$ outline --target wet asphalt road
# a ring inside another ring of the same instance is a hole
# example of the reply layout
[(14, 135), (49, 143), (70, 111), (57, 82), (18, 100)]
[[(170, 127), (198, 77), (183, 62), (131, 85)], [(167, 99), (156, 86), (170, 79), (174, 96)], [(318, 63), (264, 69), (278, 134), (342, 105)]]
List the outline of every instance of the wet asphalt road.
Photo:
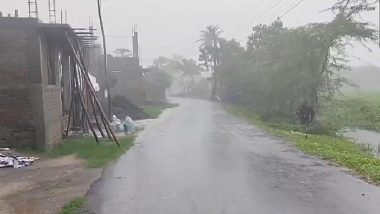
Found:
[(217, 104), (206, 101), (179, 99), (180, 107), (166, 111), (160, 119), (149, 125), (136, 140), (137, 145), (119, 160), (116, 165), (106, 169), (102, 179), (92, 186), (89, 205), (93, 212), (102, 214), (253, 214), (380, 214), (380, 189), (358, 179), (343, 169), (330, 166), (325, 162), (305, 155), (283, 140), (264, 133), (255, 127), (227, 113)]

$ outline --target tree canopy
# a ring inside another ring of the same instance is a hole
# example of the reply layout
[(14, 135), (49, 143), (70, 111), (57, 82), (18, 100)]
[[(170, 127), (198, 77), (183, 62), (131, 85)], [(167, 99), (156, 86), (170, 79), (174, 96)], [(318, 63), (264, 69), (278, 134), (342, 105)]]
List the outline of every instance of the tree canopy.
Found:
[[(227, 40), (220, 37), (220, 29), (212, 26), (202, 33), (201, 37), (203, 42), (200, 48), (200, 59), (207, 67), (214, 59), (214, 79), (219, 83), (218, 94), (225, 100), (246, 105), (264, 116), (294, 118), (300, 105), (307, 105), (317, 112), (324, 101), (332, 98), (348, 80), (338, 75), (338, 71), (349, 69), (345, 48), (354, 41), (358, 41), (364, 44), (369, 41), (376, 41), (378, 37), (378, 32), (370, 23), (363, 21), (359, 16), (362, 11), (374, 10), (374, 3), (366, 0), (341, 0), (328, 9), (334, 12), (335, 16), (332, 21), (325, 23), (313, 23), (293, 28), (285, 27), (280, 18), (268, 25), (259, 24), (253, 27), (245, 47), (234, 40)], [(214, 46), (213, 41), (217, 41)]]

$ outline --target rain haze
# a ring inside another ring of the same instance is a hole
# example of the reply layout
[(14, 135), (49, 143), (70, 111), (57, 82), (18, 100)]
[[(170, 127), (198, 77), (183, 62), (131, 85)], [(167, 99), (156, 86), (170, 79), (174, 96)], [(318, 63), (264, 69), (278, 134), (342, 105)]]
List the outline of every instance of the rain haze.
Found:
[[(103, 0), (103, 9), (108, 49), (125, 48), (131, 48), (130, 38), (132, 29), (136, 24), (140, 33), (141, 59), (144, 65), (150, 65), (158, 56), (165, 56), (169, 57), (175, 54), (190, 58), (198, 59), (198, 45), (193, 45), (199, 38), (199, 32), (210, 24), (219, 25), (223, 30), (223, 36), (227, 38), (235, 38), (244, 45), (254, 25), (270, 23), (290, 9), (298, 1), (256, 0), (165, 0), (160, 1), (154, 0), (141, 0), (137, 1), (125, 0)], [(330, 7), (336, 1), (332, 0), (310, 0), (303, 3), (290, 13), (283, 17), (284, 26), (298, 26), (313, 22), (322, 22), (331, 20), (333, 16), (331, 12), (321, 12)], [(68, 22), (75, 27), (89, 26), (89, 19), (93, 20), (94, 26), (98, 26), (96, 1), (91, 0), (57, 0), (57, 11), (68, 10)], [(348, 53), (353, 57), (352, 65), (372, 64), (380, 67), (378, 57), (380, 51), (376, 45), (369, 45), (373, 52), (359, 46), (353, 50)], [(27, 2), (22, 0), (1, 0), (3, 14), (13, 13), (14, 9), (19, 9), (22, 16), (27, 16)], [(39, 2), (40, 18), (48, 22), (48, 0)], [(363, 15), (363, 18), (377, 25), (379, 21), (378, 10)]]
[(225, 214), (380, 214), (380, 201), (380, 0), (0, 0), (0, 214)]

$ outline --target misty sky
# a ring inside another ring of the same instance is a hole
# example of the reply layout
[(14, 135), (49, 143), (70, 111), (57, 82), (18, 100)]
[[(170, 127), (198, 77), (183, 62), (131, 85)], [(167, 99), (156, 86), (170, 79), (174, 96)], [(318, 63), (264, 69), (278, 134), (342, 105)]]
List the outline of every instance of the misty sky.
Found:
[[(103, 0), (103, 11), (108, 45), (110, 50), (118, 48), (131, 48), (130, 36), (132, 27), (136, 24), (140, 35), (141, 57), (144, 65), (148, 65), (159, 56), (171, 56), (175, 54), (198, 59), (198, 46), (195, 42), (198, 38), (201, 30), (211, 24), (218, 24), (224, 31), (223, 36), (229, 39), (235, 38), (244, 44), (253, 26), (259, 23), (269, 23), (284, 13), (299, 0)], [(319, 13), (333, 4), (336, 0), (305, 0), (302, 4), (282, 19), (286, 26), (294, 26), (301, 25), (311, 22), (320, 22), (327, 21), (333, 17), (329, 12)], [(98, 24), (96, 0), (56, 0), (58, 11), (68, 9), (68, 22), (74, 27), (87, 27), (91, 16), (96, 28)], [(363, 47), (350, 48), (349, 54), (362, 60), (355, 59), (351, 64), (371, 64), (380, 66), (380, 49), (375, 45), (370, 45), (374, 52), (369, 52)], [(28, 16), (27, 0), (0, 0), (0, 10), (3, 14), (12, 13), (17, 8), (20, 12), (20, 16)], [(38, 0), (40, 17), (43, 21), (48, 22), (47, 0)], [(378, 11), (366, 14), (362, 17), (378, 26)], [(59, 17), (60, 12), (56, 12)]]

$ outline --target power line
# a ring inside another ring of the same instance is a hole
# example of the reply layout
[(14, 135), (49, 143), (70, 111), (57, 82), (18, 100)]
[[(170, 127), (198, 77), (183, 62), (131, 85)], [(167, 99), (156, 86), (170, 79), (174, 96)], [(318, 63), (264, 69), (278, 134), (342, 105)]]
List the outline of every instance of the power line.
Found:
[(300, 0), (297, 4), (290, 8), (290, 9), (280, 16), (278, 17), (282, 18), (288, 14), (301, 4), (301, 3), (305, 1), (306, 0)]
[(269, 14), (268, 13), (270, 12), (280, 4), (283, 0), (274, 0), (270, 2), (267, 6), (269, 6), (269, 8), (262, 12)]
[(280, 8), (280, 12), (281, 11), (287, 10), (289, 6), (293, 5), (297, 2), (299, 1), (297, 0), (292, 0), (294, 1), (290, 2), (290, 4), (285, 4)]
[(282, 3), (283, 0), (279, 0), (276, 2), (273, 3), (275, 4), (270, 5), (270, 7), (268, 11), (266, 12), (269, 13), (270, 12)]
[[(270, 8), (270, 9), (266, 11), (267, 15), (265, 16), (263, 16), (255, 22), (258, 24), (262, 22), (266, 23), (266, 20), (268, 20), (274, 21), (278, 18), (280, 18), (291, 12), (296, 7), (304, 1), (305, 0), (299, 1), (300, 0), (295, 0), (292, 2), (288, 2), (280, 1), (276, 4), (271, 4), (274, 6)], [(280, 16), (275, 14), (275, 18), (271, 18), (272, 14), (269, 14), (270, 11), (272, 11), (278, 14), (280, 14), (285, 10), (287, 11)], [(275, 11), (273, 11), (273, 9), (278, 9)], [(272, 3), (274, 2), (273, 0)], [(285, 4), (282, 4), (283, 3)]]
[[(290, 2), (290, 4), (284, 4), (279, 8), (278, 13), (281, 13), (281, 11), (288, 10), (289, 8), (289, 6), (294, 5), (297, 1), (298, 3), (298, 0), (294, 0), (296, 1)], [(276, 15), (276, 16), (275, 18), (271, 18), (271, 20), (275, 21), (276, 19), (280, 17), (281, 16)]]
[(283, 0), (277, 0), (272, 1), (269, 5), (268, 3), (269, 9), (265, 10), (266, 15), (260, 16), (259, 17), (261, 16), (262, 17), (258, 19), (259, 20), (255, 23), (261, 23), (259, 22), (266, 20), (269, 16), (271, 11), (272, 12), (275, 8), (276, 10), (278, 6), (280, 6), (283, 1)]

